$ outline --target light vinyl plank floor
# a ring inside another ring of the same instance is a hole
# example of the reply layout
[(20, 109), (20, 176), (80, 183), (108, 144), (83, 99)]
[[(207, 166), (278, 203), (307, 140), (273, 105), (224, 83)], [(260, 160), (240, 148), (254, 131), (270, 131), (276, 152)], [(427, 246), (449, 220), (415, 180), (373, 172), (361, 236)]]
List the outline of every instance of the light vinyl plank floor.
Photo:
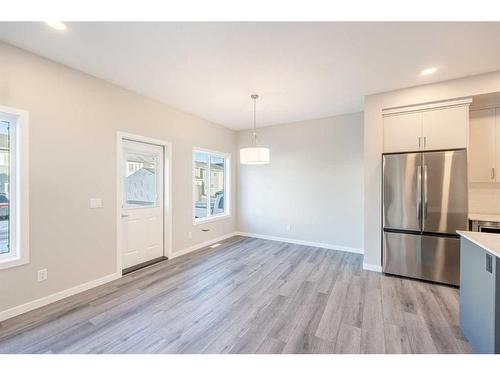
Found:
[(0, 353), (470, 353), (471, 349), (460, 329), (458, 290), (450, 287), (363, 271), (361, 255), (319, 248), (244, 237), (232, 237), (214, 249), (208, 248), (131, 273), (118, 280), (0, 323)]

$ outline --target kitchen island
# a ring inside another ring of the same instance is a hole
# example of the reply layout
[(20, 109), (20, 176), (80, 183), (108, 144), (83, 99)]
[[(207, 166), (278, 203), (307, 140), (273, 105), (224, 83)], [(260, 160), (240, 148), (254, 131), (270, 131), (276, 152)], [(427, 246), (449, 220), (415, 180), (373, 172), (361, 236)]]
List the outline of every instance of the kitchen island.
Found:
[(456, 232), (461, 236), (460, 256), (460, 325), (465, 335), (477, 353), (500, 353), (500, 235), (488, 233), (461, 231)]

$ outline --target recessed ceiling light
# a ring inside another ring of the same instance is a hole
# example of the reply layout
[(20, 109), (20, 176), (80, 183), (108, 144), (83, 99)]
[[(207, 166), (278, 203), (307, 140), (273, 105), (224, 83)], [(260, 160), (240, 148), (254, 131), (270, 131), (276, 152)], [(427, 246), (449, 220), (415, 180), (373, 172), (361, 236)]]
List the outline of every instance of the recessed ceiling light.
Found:
[(57, 30), (62, 31), (67, 29), (66, 25), (62, 22), (58, 21), (46, 21), (45, 23), (51, 27)]
[(434, 68), (428, 68), (423, 70), (420, 74), (420, 75), (425, 76), (433, 74), (437, 71), (437, 68), (433, 67)]

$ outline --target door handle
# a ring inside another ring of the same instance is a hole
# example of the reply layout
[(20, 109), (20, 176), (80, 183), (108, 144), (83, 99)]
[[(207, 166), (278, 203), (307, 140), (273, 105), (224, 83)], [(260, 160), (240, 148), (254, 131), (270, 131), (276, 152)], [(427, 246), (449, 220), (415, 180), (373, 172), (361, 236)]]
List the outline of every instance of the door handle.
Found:
[(495, 168), (493, 168), (495, 167), (491, 168), (491, 172), (490, 175), (492, 180), (496, 179), (495, 178)]
[(421, 222), (421, 197), (422, 173), (422, 168), (421, 166), (417, 166), (417, 219), (420, 226)]
[(425, 165), (423, 166), (424, 172), (423, 181), (423, 197), (424, 201), (423, 208), (423, 219), (425, 222), (425, 220), (427, 216), (428, 202), (428, 198), (427, 179), (427, 165)]
[(418, 148), (420, 151), (421, 147), (421, 138), (419, 135), (418, 140)]
[(425, 150), (426, 146), (426, 136), (424, 136), (423, 139), (423, 147)]
[(121, 218), (125, 218), (131, 216), (126, 214), (121, 214)]

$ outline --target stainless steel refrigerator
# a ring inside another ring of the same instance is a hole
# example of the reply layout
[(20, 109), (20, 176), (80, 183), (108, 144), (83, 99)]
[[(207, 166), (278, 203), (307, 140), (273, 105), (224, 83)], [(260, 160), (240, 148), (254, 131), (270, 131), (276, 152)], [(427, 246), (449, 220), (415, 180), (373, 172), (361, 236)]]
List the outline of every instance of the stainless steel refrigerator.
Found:
[(383, 155), (383, 272), (458, 286), (460, 277), (460, 242), (455, 230), (467, 230), (468, 222), (467, 155), (465, 150), (452, 150), (448, 151), (422, 152)]

